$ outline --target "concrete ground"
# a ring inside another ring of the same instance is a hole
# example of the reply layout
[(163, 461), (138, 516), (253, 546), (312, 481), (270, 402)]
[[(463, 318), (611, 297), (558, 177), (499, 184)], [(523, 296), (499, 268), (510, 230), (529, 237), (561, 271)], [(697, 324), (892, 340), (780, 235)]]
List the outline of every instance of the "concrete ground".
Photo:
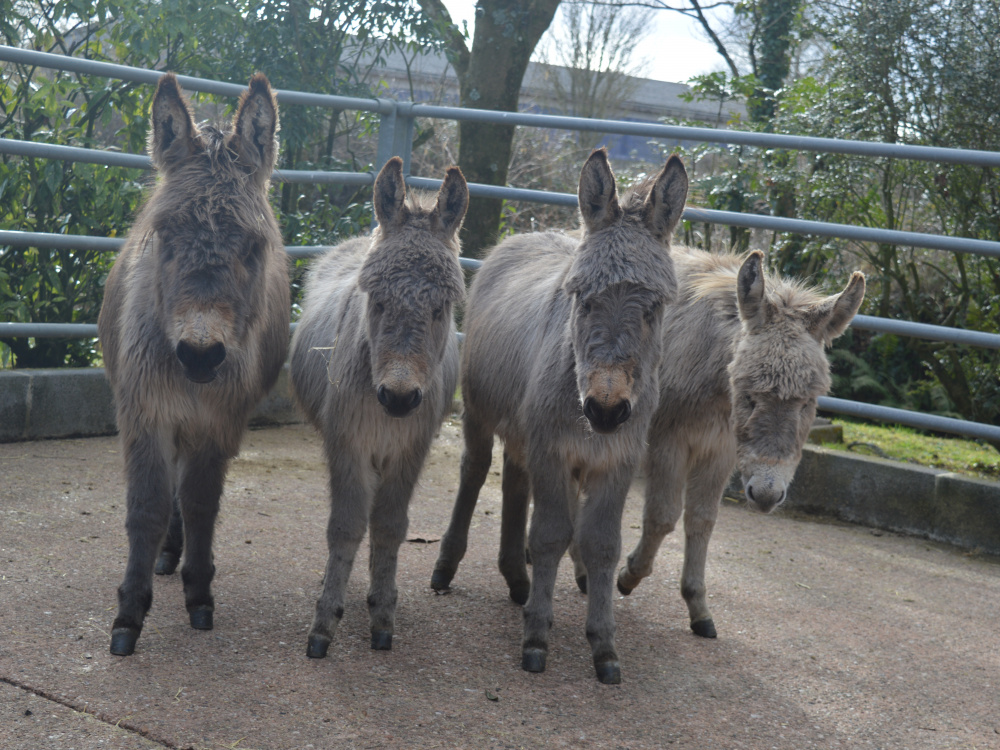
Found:
[[(499, 460), (478, 505), (468, 554), (448, 595), (435, 595), (428, 583), (456, 488), (460, 442), (457, 422), (445, 424), (411, 507), (410, 534), (401, 552), (396, 633), (391, 653), (370, 651), (366, 605), (367, 575), (364, 547), (351, 579), (345, 617), (326, 660), (305, 657), (306, 636), (325, 561), (326, 481), (317, 438), (305, 425), (251, 431), (231, 469), (218, 528), (215, 630), (198, 632), (188, 627), (178, 575), (156, 579), (154, 604), (134, 656), (123, 658), (108, 653), (109, 632), (127, 551), (119, 446), (115, 437), (0, 444), (0, 749), (181, 748), (754, 748), (1000, 748), (1000, 567), (996, 560), (916, 539), (855, 527), (811, 522), (780, 513), (766, 518), (726, 501), (709, 554), (708, 582), (719, 639), (703, 640), (691, 634), (677, 584), (682, 556), (679, 535), (667, 539), (653, 576), (615, 606), (624, 683), (606, 687), (595, 680), (584, 631), (585, 598), (577, 592), (568, 558), (560, 568), (548, 670), (534, 675), (520, 670), (521, 613), (509, 599), (494, 562), (499, 531)], [(623, 528), (626, 552), (639, 536), (642, 487), (634, 487)]]

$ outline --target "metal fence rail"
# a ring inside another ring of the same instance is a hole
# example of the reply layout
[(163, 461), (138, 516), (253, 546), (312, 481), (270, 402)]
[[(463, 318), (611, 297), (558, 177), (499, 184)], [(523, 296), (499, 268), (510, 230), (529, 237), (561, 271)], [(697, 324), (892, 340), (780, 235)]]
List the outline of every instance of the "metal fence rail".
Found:
[[(407, 185), (437, 190), (440, 180), (409, 176), (409, 162), (415, 119), (421, 117), (642, 136), (669, 140), (687, 140), (887, 158), (896, 158), (1000, 168), (1000, 153), (983, 151), (877, 143), (558, 116), (445, 107), (375, 98), (359, 98), (280, 90), (276, 92), (279, 103), (371, 112), (380, 115), (376, 171), (393, 155), (403, 156)], [(683, 218), (693, 221), (974, 254), (1000, 258), (1000, 242), (686, 207)], [(992, 440), (1000, 442), (1000, 427), (825, 397), (819, 400), (823, 410)], [(157, 82), (164, 73), (97, 61), (0, 46), (0, 60), (148, 84)], [(152, 168), (149, 156), (111, 151), (5, 139), (0, 139), (0, 153), (147, 170)], [(858, 315), (852, 323), (853, 328), (1000, 350), (1000, 334)], [(124, 243), (122, 239), (11, 231), (0, 231), (0, 246), (23, 246), (114, 251)], [(470, 195), (575, 207), (577, 195), (469, 183)], [(96, 336), (95, 325), (16, 323), (0, 323), (0, 337), (64, 337), (87, 338)], [(274, 170), (273, 179), (280, 182), (366, 186), (374, 183), (374, 173)], [(178, 75), (178, 81), (184, 89), (227, 96), (239, 96), (245, 85)], [(325, 248), (313, 246), (287, 246), (291, 258), (313, 257)], [(462, 257), (463, 268), (476, 269), (482, 262)]]

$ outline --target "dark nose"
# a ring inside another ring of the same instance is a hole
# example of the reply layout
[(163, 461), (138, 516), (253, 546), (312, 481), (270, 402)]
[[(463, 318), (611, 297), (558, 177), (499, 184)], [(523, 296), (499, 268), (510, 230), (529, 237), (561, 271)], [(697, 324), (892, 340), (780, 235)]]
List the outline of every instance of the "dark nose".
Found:
[(630, 401), (626, 399), (609, 409), (603, 407), (593, 397), (586, 397), (583, 407), (584, 413), (595, 431), (607, 434), (616, 431), (621, 424), (628, 420), (631, 414), (631, 406)]
[(377, 390), (377, 399), (390, 415), (398, 418), (406, 416), (418, 407), (422, 400), (422, 393), (419, 388), (405, 393), (398, 393), (380, 385)]
[(226, 358), (226, 347), (220, 342), (216, 342), (205, 348), (196, 347), (183, 340), (176, 345), (176, 356), (183, 366), (186, 378), (197, 383), (205, 383), (213, 381), (217, 374), (217, 369)]
[(755, 486), (752, 479), (745, 483), (745, 494), (748, 500), (761, 511), (765, 513), (769, 513), (784, 501), (787, 493), (783, 488), (776, 495), (773, 487), (771, 492), (755, 490)]

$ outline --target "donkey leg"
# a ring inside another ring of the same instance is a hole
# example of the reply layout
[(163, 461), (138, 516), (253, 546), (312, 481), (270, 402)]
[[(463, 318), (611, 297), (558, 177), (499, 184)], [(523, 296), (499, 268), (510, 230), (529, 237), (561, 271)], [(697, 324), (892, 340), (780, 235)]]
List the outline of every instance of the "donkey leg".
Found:
[(534, 509), (529, 535), (529, 545), (532, 562), (532, 580), (528, 599), (524, 608), (524, 634), (522, 644), (522, 670), (541, 673), (545, 669), (548, 649), (548, 635), (553, 619), (552, 602), (558, 565), (572, 539), (573, 527), (568, 508), (570, 480), (562, 461), (554, 456), (532, 461), (531, 484), (534, 495)]
[(416, 466), (395, 467), (383, 474), (383, 481), (376, 491), (369, 521), (370, 552), (369, 561), (370, 585), (367, 598), (370, 616), (371, 648), (375, 650), (391, 650), (397, 599), (396, 577), (399, 546), (404, 542), (408, 524), (407, 510), (422, 462), (415, 462)]
[(692, 631), (697, 635), (708, 638), (715, 638), (717, 634), (713, 619), (707, 604), (705, 580), (705, 569), (709, 541), (717, 518), (723, 491), (733, 465), (728, 455), (711, 459), (694, 466), (688, 486), (684, 515), (685, 549), (681, 586), (681, 593), (688, 606)]
[(671, 445), (655, 451), (651, 448), (647, 462), (647, 472), (641, 537), (634, 551), (627, 556), (626, 563), (619, 572), (617, 586), (620, 593), (627, 595), (646, 577), (652, 573), (655, 558), (665, 536), (673, 531), (681, 515), (684, 503), (685, 481), (687, 470), (688, 452), (686, 448)]
[[(576, 534), (575, 533), (568, 551), (574, 566), (574, 576), (580, 593), (587, 594), (588, 588), (587, 571), (581, 556)], [(581, 484), (581, 478), (575, 475), (571, 488), (573, 499), (569, 504), (570, 515), (574, 530), (578, 529), (578, 522), (580, 502)]]
[(592, 649), (593, 662), (598, 679), (604, 684), (616, 684), (621, 682), (620, 662), (615, 647), (615, 626), (613, 604), (615, 569), (621, 554), (621, 521), (626, 497), (633, 473), (631, 467), (622, 466), (603, 476), (594, 477), (591, 481), (587, 500), (580, 509), (575, 536), (581, 561), (587, 573), (588, 611), (586, 634)]
[(180, 509), (179, 497), (175, 496), (173, 502), (173, 508), (166, 537), (156, 563), (154, 571), (156, 575), (171, 575), (175, 572), (180, 560), (183, 549), (183, 521)]
[(524, 466), (519, 463), (505, 451), (502, 475), (502, 506), (500, 548), (498, 556), (498, 566), (507, 583), (510, 597), (517, 604), (524, 605), (528, 598), (530, 587), (530, 580), (528, 576), (525, 556), (526, 532), (530, 490), (529, 476)]
[(341, 445), (327, 446), (327, 454), (330, 476), (331, 510), (326, 533), (329, 553), (324, 576), (322, 593), (317, 601), (314, 619), (308, 636), (307, 655), (313, 658), (324, 658), (337, 627), (343, 616), (346, 586), (359, 545), (366, 529), (373, 497), (375, 481), (371, 471), (360, 457), (353, 455), (349, 446)]
[(185, 601), (191, 628), (210, 631), (213, 627), (214, 598), (211, 592), (211, 585), (215, 572), (212, 550), (215, 524), (229, 461), (217, 447), (208, 445), (184, 456), (178, 493), (187, 547), (181, 574), (184, 587)]
[(124, 579), (117, 591), (119, 607), (112, 626), (110, 649), (111, 654), (124, 656), (132, 654), (143, 626), (144, 617), (152, 605), (152, 583), (154, 564), (169, 523), (173, 498), (172, 473), (167, 463), (166, 438), (149, 434), (133, 435), (123, 431), (123, 448), (127, 488), (126, 519), (125, 524), (129, 541), (129, 554)]
[(448, 529), (442, 538), (439, 555), (432, 574), (431, 585), (436, 591), (447, 590), (467, 549), (468, 532), (479, 493), (487, 477), (492, 457), (493, 437), (493, 426), (485, 424), (474, 416), (474, 412), (468, 409), (462, 423), (465, 446), (461, 460), (459, 488)]

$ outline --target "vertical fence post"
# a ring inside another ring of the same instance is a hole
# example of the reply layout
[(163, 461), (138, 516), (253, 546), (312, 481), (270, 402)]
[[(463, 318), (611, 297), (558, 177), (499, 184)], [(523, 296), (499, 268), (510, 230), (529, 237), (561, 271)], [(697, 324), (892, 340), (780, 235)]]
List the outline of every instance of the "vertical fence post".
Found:
[(413, 102), (400, 102), (397, 106), (397, 119), (394, 136), (393, 154), (401, 156), (403, 160), (403, 169), (404, 175), (409, 175), (411, 163), (413, 136), (415, 125), (415, 118), (412, 114)]
[(375, 169), (376, 175), (394, 154), (396, 145), (397, 119), (398, 104), (392, 100), (379, 99), (380, 104), (391, 104), (391, 112), (381, 114), (378, 135), (378, 143)]

